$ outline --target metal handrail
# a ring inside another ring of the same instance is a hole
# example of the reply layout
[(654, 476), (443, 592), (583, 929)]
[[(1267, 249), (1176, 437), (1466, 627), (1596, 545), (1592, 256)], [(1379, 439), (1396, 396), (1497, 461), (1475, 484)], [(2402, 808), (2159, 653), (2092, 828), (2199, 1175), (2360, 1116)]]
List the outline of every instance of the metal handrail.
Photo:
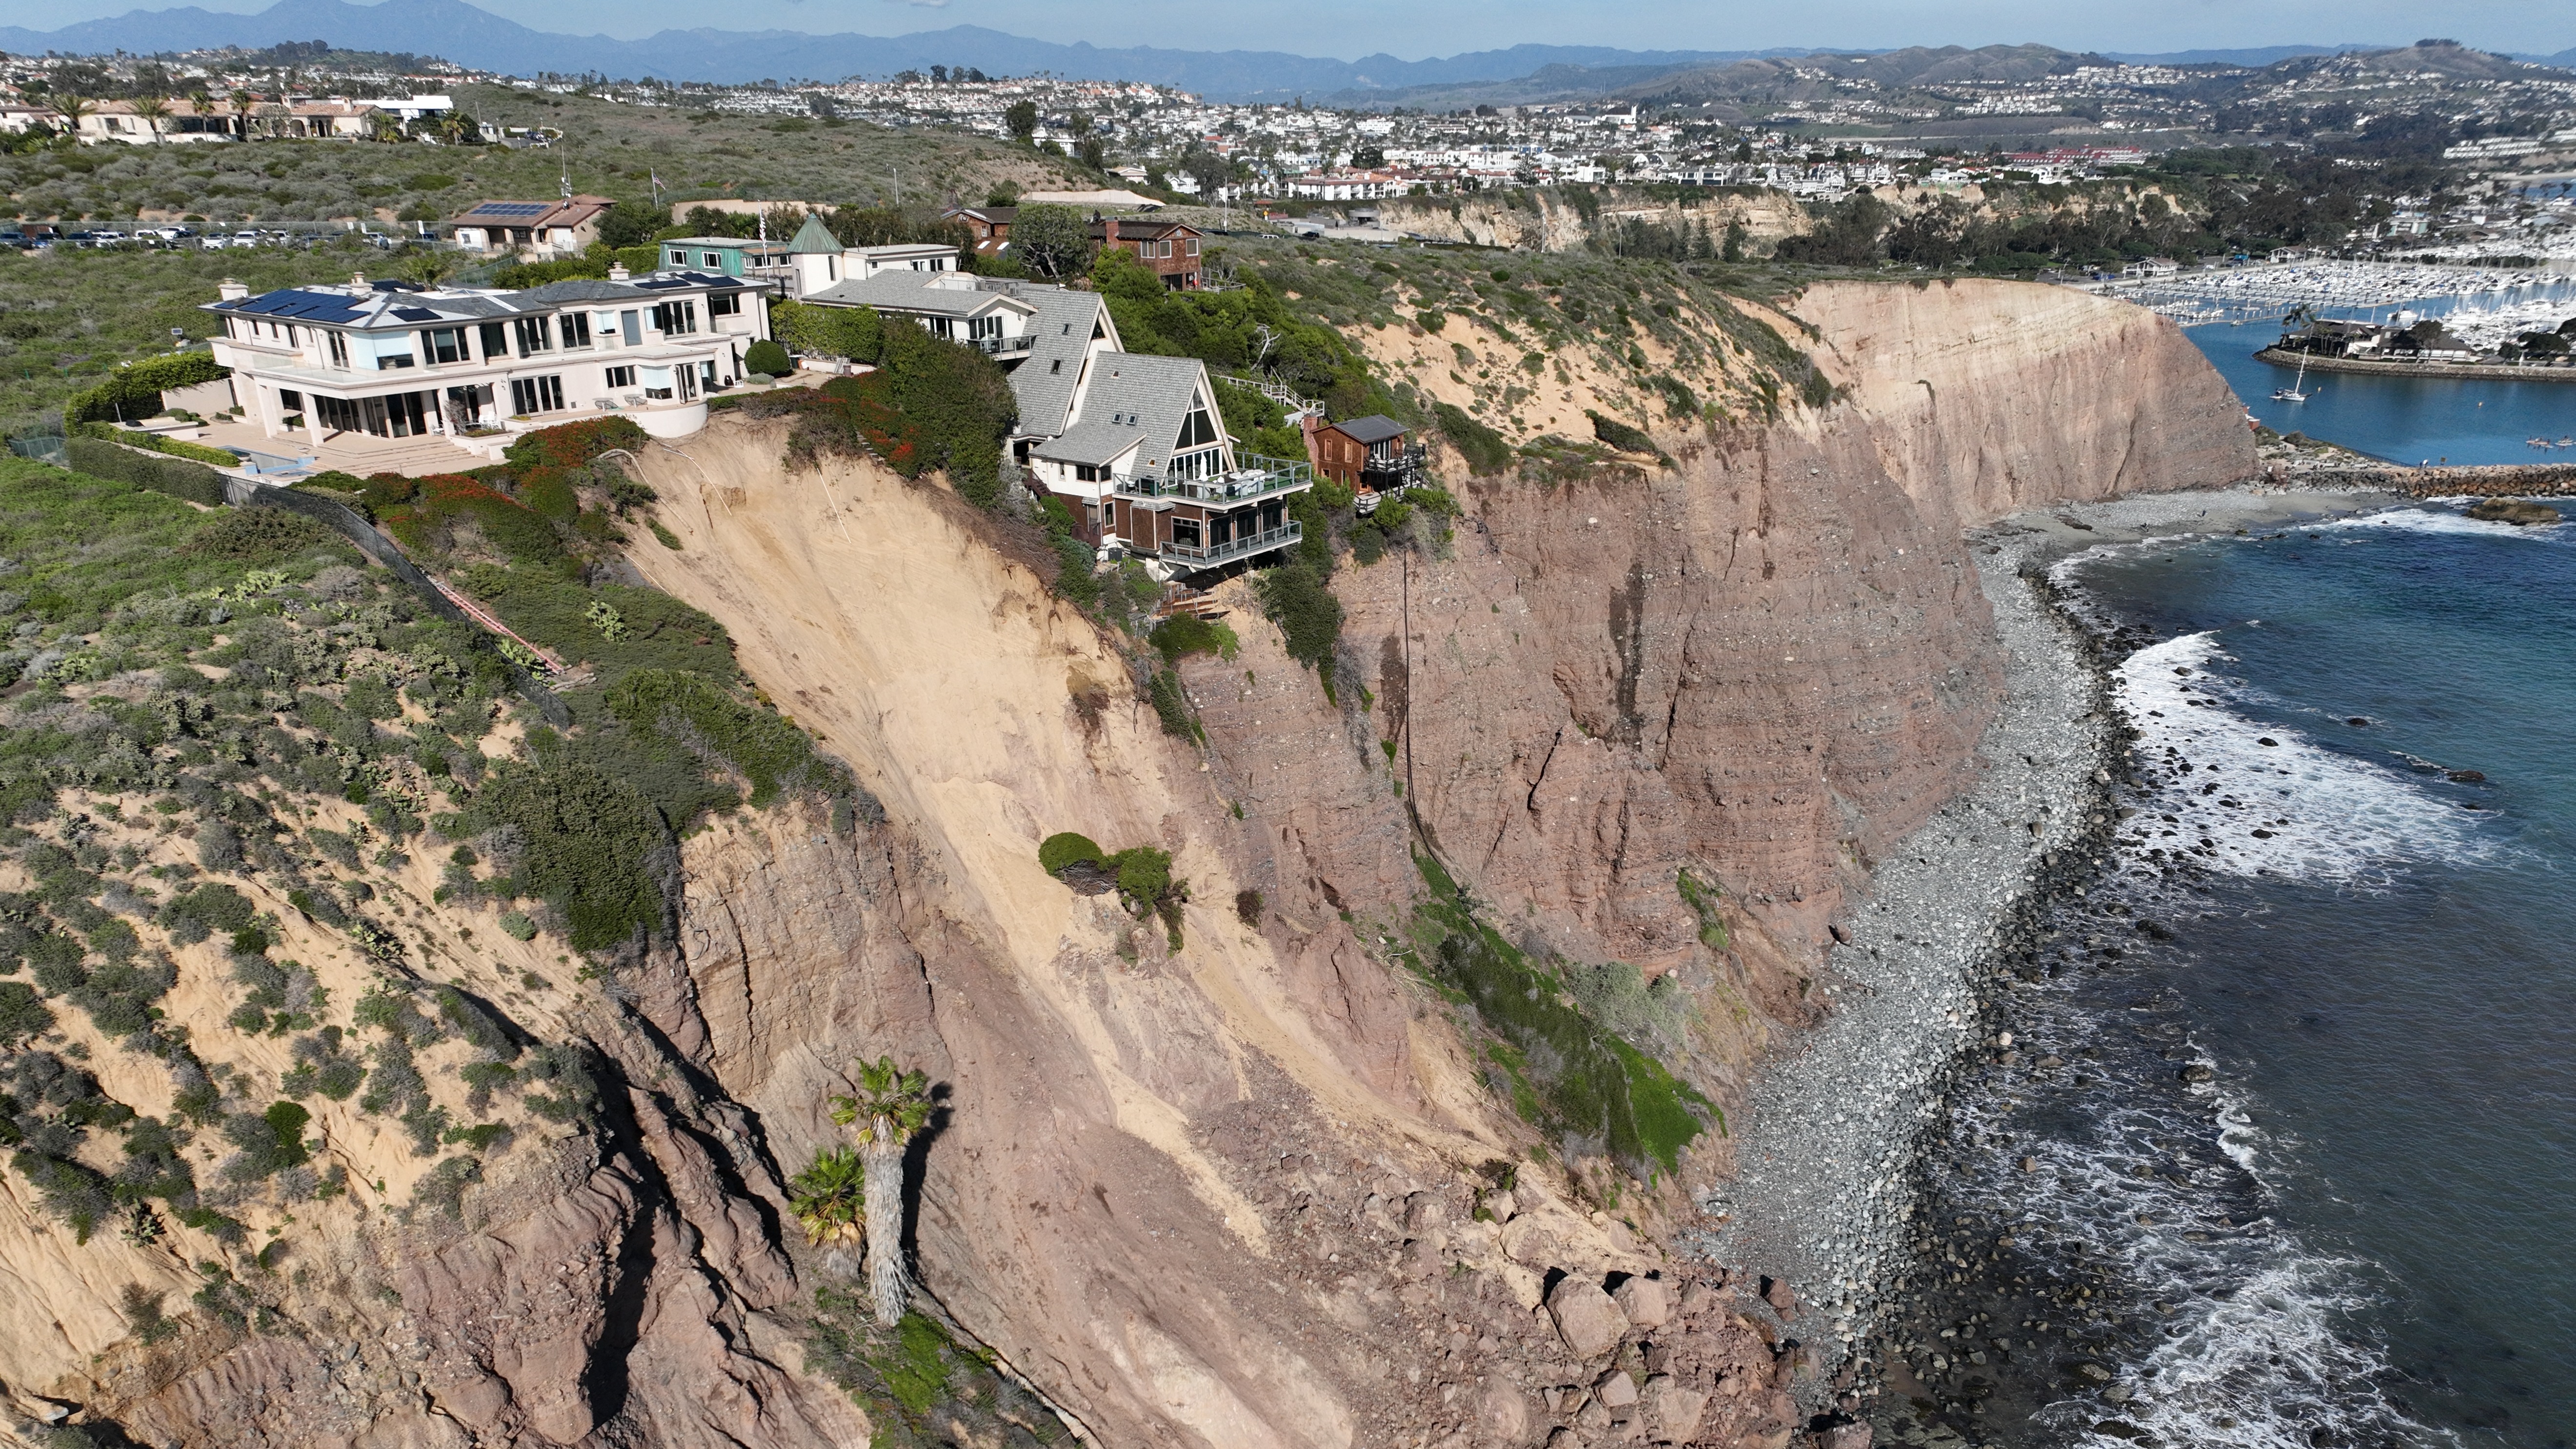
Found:
[(1204, 545), (1164, 544), (1159, 551), (1160, 556), (1187, 560), (1203, 564), (1211, 564), (1296, 543), (1302, 539), (1302, 525), (1292, 520), (1248, 538), (1237, 538), (1222, 544)]
[(1118, 480), (1116, 492), (1138, 497), (1187, 499), (1191, 501), (1224, 503), (1253, 499), (1312, 485), (1311, 467), (1305, 460), (1289, 460), (1248, 453), (1239, 455), (1239, 467), (1231, 472), (1212, 476), (1178, 479), (1147, 474)]

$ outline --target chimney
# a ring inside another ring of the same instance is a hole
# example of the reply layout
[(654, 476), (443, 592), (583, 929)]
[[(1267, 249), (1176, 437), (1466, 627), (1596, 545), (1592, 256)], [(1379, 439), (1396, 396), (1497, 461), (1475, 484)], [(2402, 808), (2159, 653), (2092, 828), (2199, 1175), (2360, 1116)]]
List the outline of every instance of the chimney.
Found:
[(1119, 240), (1118, 220), (1115, 216), (1105, 219), (1105, 244), (1109, 246), (1115, 246)]
[(362, 270), (352, 273), (351, 285), (364, 288), (370, 285)]
[(1297, 414), (1307, 457), (1311, 467), (1321, 471), (1323, 465), (1317, 433), (1322, 423), (1321, 409), (1309, 408)]
[(625, 282), (631, 279), (631, 271), (620, 262), (612, 265), (607, 275), (607, 279), (613, 282)]
[(228, 277), (221, 280), (218, 285), (219, 301), (237, 301), (245, 299), (250, 295), (248, 286), (238, 279)]

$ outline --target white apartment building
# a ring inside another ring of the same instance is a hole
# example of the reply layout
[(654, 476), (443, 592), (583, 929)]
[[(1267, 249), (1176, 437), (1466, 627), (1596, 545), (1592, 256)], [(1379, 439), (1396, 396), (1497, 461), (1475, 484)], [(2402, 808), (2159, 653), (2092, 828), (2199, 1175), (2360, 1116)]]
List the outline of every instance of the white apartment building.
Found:
[(688, 436), (706, 425), (706, 395), (741, 378), (745, 349), (770, 335), (765, 290), (759, 282), (692, 270), (563, 282), (518, 291), (423, 287), (354, 277), (346, 286), (287, 288), (254, 296), (239, 282), (223, 283), (219, 300), (204, 307), (222, 322), (211, 344), (215, 360), (232, 369), (235, 401), (272, 439), (301, 435), (317, 449), (330, 434), (362, 432), (380, 437), (494, 438), (603, 415), (627, 415), (656, 437)]

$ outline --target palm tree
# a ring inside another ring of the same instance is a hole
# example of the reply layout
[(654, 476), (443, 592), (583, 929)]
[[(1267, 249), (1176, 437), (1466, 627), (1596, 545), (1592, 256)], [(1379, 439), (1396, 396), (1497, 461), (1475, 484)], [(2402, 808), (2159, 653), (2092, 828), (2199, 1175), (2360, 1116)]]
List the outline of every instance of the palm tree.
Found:
[(170, 114), (170, 105), (166, 98), (151, 94), (143, 94), (130, 101), (130, 108), (135, 115), (146, 122), (154, 144), (157, 144), (163, 123)]
[(57, 95), (54, 100), (54, 106), (65, 122), (65, 134), (77, 137), (81, 120), (95, 111), (95, 104), (76, 93), (64, 92)]
[(888, 1055), (876, 1063), (858, 1063), (859, 1095), (831, 1097), (832, 1117), (837, 1124), (858, 1126), (857, 1136), (865, 1155), (863, 1211), (872, 1300), (879, 1325), (891, 1329), (899, 1324), (905, 1312), (908, 1282), (900, 1244), (905, 1176), (905, 1150), (909, 1140), (927, 1125), (931, 1110), (926, 1073), (902, 1072)]
[(230, 104), (237, 114), (239, 137), (244, 140), (249, 139), (250, 133), (249, 119), (255, 104), (254, 98), (248, 91), (236, 89), (230, 93)]
[(809, 1168), (789, 1183), (791, 1210), (805, 1230), (810, 1243), (817, 1246), (846, 1241), (855, 1243), (864, 1239), (864, 1165), (859, 1152), (846, 1147), (819, 1151)]

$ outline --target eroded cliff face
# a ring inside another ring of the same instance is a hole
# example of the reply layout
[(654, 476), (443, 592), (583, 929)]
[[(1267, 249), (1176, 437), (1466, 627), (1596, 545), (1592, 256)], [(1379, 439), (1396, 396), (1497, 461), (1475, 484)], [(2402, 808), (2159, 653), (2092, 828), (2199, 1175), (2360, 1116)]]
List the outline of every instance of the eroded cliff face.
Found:
[[(0, 1201), (0, 1265), (64, 1302), (62, 1331), (14, 1345), (0, 1370), (32, 1418), (41, 1400), (86, 1404), (156, 1443), (854, 1444), (872, 1427), (792, 1341), (812, 1289), (849, 1271), (796, 1240), (779, 1181), (845, 1135), (826, 1115), (856, 1058), (890, 1054), (941, 1084), (910, 1232), (927, 1292), (1104, 1445), (1536, 1444), (1581, 1404), (1552, 1392), (1623, 1365), (1651, 1383), (1657, 1432), (1707, 1446), (1780, 1441), (1793, 1419), (1766, 1309), (1662, 1248), (1669, 1191), (1606, 1213), (1531, 1146), (1445, 1002), (1394, 958), (1431, 852), (1501, 931), (1572, 957), (1678, 973), (1704, 1007), (1689, 1064), (1722, 1105), (1780, 1028), (1821, 1007), (1815, 947), (1877, 857), (1969, 776), (1999, 673), (1960, 529), (2050, 499), (2223, 483), (2254, 472), (2251, 444), (2218, 377), (2171, 327), (2090, 298), (2006, 284), (1818, 287), (1792, 305), (1843, 400), (1757, 428), (1658, 427), (1673, 467), (1622, 466), (1570, 484), (1456, 480), (1466, 510), (1450, 555), (1345, 567), (1337, 701), (1229, 583), (1240, 655), (1184, 663), (1205, 747), (1165, 734), (1115, 642), (1048, 590), (1023, 542), (941, 490), (850, 459), (785, 473), (778, 426), (731, 421), (640, 460), (678, 549), (641, 541), (635, 566), (733, 631), (746, 670), (883, 804), (846, 832), (808, 803), (722, 817), (683, 843), (676, 943), (532, 1018), (598, 1044), (613, 1088), (596, 1132), (526, 1135), (450, 1223), (348, 1222), (298, 1292), (297, 1334), (202, 1328), (147, 1351), (113, 1309), (120, 1281), (183, 1285), (186, 1256), (50, 1236), (23, 1202)], [(1191, 892), (1181, 943), (1042, 872), (1037, 843), (1062, 830), (1169, 849)], [(1539, 1306), (1551, 1275), (1661, 1274), (1671, 1300)], [(1684, 868), (1715, 887), (1721, 939), (1676, 886)], [(421, 939), (455, 933), (420, 882)], [(1723, 1171), (1725, 1140), (1711, 1132), (1685, 1172)], [(1519, 1187), (1496, 1195), (1486, 1164), (1518, 1159)]]

